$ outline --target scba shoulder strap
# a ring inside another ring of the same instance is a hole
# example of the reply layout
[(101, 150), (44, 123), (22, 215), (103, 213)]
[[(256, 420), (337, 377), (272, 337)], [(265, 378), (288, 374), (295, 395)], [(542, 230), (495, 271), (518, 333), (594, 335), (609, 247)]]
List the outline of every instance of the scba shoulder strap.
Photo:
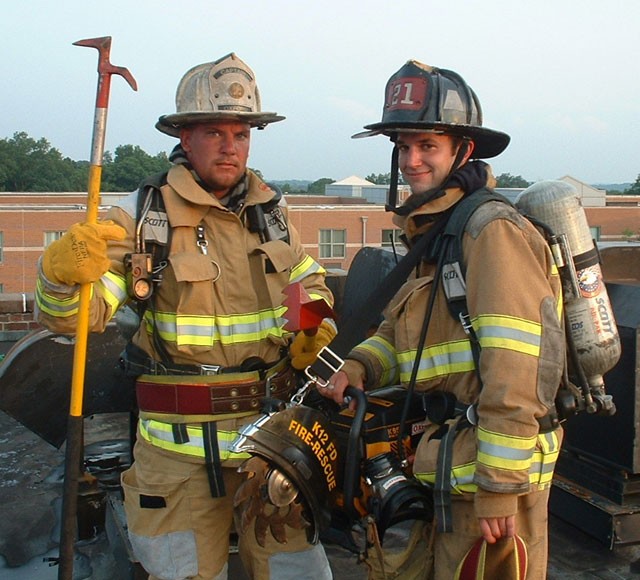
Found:
[(462, 239), (470, 218), (480, 206), (491, 201), (496, 201), (507, 204), (517, 210), (513, 204), (504, 196), (492, 190), (484, 188), (465, 198), (457, 205), (449, 218), (443, 234), (441, 251), (444, 255), (441, 276), (443, 290), (447, 299), (449, 310), (453, 318), (460, 321), (471, 343), (472, 352), (476, 369), (479, 373), (480, 344), (477, 336), (472, 326), (467, 306), (465, 277), (466, 269), (463, 259), (463, 252)]
[[(162, 282), (162, 272), (168, 264), (172, 233), (161, 188), (167, 183), (167, 172), (154, 174), (142, 182), (138, 189), (136, 210), (135, 251), (128, 259), (127, 271), (140, 273), (138, 277), (146, 277), (150, 284), (148, 292), (136, 291), (136, 287), (144, 287), (140, 280), (129, 273), (128, 289), (130, 296), (139, 303), (150, 298), (154, 288)], [(248, 229), (253, 233), (257, 233), (262, 241), (280, 240), (290, 243), (288, 223), (281, 207), (283, 196), (278, 186), (268, 183), (267, 186), (275, 192), (274, 196), (267, 202), (246, 208)], [(135, 269), (134, 264), (140, 266)]]

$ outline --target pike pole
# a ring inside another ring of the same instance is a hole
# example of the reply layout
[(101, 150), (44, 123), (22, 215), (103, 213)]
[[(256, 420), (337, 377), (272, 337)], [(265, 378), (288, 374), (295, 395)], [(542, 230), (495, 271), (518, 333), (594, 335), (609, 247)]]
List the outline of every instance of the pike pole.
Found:
[[(87, 283), (80, 286), (79, 306), (77, 318), (70, 402), (67, 430), (59, 555), (58, 580), (72, 580), (73, 574), (74, 546), (76, 540), (77, 524), (77, 505), (79, 481), (83, 459), (83, 402), (89, 322), (91, 284)], [(136, 81), (126, 68), (113, 66), (109, 61), (111, 42), (111, 37), (101, 37), (76, 41), (73, 45), (97, 48), (99, 52), (98, 72), (99, 76), (98, 81), (88, 184), (88, 195), (86, 217), (86, 223), (96, 223), (100, 201), (100, 189), (111, 75), (115, 74), (122, 75), (135, 92), (137, 88)]]

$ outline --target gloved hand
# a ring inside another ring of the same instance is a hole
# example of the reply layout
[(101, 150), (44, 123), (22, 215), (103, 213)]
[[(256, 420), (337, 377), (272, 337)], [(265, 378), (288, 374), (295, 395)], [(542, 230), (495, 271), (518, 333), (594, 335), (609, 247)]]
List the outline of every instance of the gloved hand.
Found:
[(74, 224), (60, 239), (53, 242), (46, 248), (42, 258), (42, 270), (47, 279), (52, 283), (70, 285), (90, 283), (97, 281), (110, 268), (110, 261), (107, 255), (107, 240), (123, 241), (126, 235), (125, 229), (109, 220), (99, 221), (95, 224), (81, 223)]
[(332, 323), (324, 319), (313, 336), (306, 335), (303, 330), (298, 332), (290, 346), (289, 351), (293, 368), (300, 370), (305, 369), (315, 361), (320, 350), (330, 342), (336, 334), (336, 330)]

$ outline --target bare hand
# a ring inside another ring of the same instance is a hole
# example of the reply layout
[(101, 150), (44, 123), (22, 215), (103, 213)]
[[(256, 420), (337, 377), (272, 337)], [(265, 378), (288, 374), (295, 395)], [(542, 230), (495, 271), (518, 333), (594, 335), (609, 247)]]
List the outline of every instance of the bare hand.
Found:
[[(317, 386), (317, 390), (325, 397), (331, 399), (338, 404), (345, 404), (344, 391), (349, 385), (349, 379), (347, 375), (344, 371), (339, 371), (330, 378), (326, 387)], [(362, 381), (358, 381), (359, 384), (350, 385), (352, 386), (361, 390), (365, 390)], [(354, 399), (349, 402), (349, 408), (353, 410), (356, 408), (356, 403)]]
[(479, 518), (479, 523), (483, 538), (490, 544), (494, 543), (499, 539), (503, 537), (514, 537), (516, 534), (516, 528), (515, 515), (506, 517), (490, 518)]

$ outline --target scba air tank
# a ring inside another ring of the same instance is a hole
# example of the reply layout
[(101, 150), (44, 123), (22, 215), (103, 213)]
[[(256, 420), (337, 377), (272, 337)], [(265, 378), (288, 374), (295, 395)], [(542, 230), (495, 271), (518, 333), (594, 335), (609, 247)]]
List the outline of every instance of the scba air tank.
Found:
[(561, 272), (566, 323), (574, 343), (579, 363), (583, 370), (591, 391), (604, 394), (603, 375), (618, 362), (621, 352), (621, 344), (612, 308), (602, 276), (598, 252), (594, 244), (584, 210), (574, 187), (562, 181), (541, 181), (527, 188), (517, 197), (516, 204), (521, 212), (546, 224), (553, 233), (557, 244), (551, 243), (555, 260)]

